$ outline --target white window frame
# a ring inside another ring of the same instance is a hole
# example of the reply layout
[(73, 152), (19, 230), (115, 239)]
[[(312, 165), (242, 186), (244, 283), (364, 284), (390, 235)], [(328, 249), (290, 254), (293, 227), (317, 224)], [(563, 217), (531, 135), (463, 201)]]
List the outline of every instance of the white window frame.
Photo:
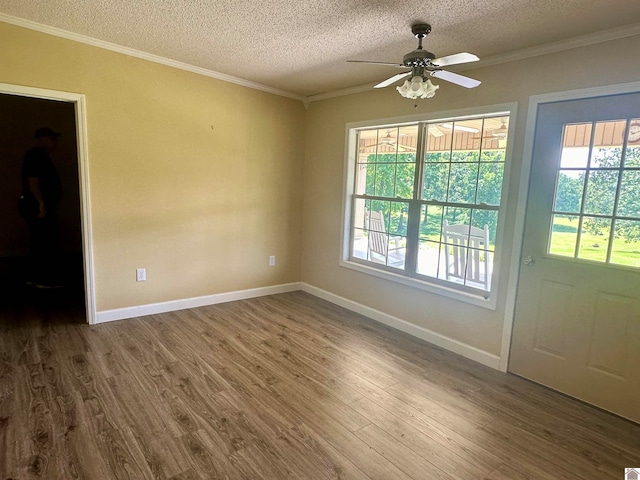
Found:
[[(489, 309), (496, 310), (497, 294), (500, 284), (499, 274), (503, 255), (505, 214), (507, 207), (509, 181), (511, 173), (511, 164), (517, 107), (517, 103), (507, 103), (459, 110), (347, 123), (345, 127), (345, 149), (341, 243), (339, 266), (390, 281)], [(454, 283), (447, 285), (408, 276), (371, 265), (350, 260), (352, 221), (352, 213), (355, 184), (356, 144), (358, 131), (364, 129), (391, 128), (421, 122), (448, 122), (475, 118), (493, 114), (509, 116), (509, 128), (502, 185), (501, 201), (499, 206), (492, 277), (489, 291), (479, 293), (460, 290)]]

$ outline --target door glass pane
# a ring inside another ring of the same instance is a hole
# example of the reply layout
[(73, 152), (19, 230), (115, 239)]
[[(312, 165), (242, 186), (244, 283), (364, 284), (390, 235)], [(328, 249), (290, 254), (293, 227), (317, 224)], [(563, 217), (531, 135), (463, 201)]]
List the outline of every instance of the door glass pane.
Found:
[(619, 168), (622, 155), (622, 150), (621, 145), (616, 147), (608, 147), (594, 148), (590, 164), (591, 168)]
[(589, 158), (589, 146), (588, 142), (586, 147), (579, 147), (563, 148), (560, 163), (560, 167), (566, 169), (576, 168), (579, 169), (584, 169), (587, 167)]
[[(634, 118), (588, 124), (569, 124), (564, 126), (563, 150), (555, 193), (553, 218), (548, 249), (550, 254), (622, 265), (636, 265), (636, 242), (640, 241), (640, 196), (637, 189), (640, 184), (640, 119)], [(615, 223), (614, 239), (609, 240)]]
[(590, 170), (587, 182), (587, 191), (584, 212), (588, 214), (613, 215), (613, 210), (619, 173), (617, 170)]
[(640, 167), (640, 119), (636, 118), (630, 120), (629, 127), (629, 131), (627, 137), (628, 142), (627, 146), (625, 162), (625, 167)]
[(606, 262), (609, 238), (611, 230), (611, 219), (597, 218), (585, 218), (583, 222), (583, 228), (581, 234), (578, 258), (593, 261)]
[(591, 140), (592, 123), (581, 123), (579, 124), (569, 124), (565, 125), (563, 133), (563, 146), (560, 165), (561, 168), (587, 168), (589, 157), (589, 148)]
[(629, 144), (626, 151), (625, 162), (625, 167), (629, 168), (633, 167), (637, 168), (640, 167), (640, 146), (633, 146)]
[(622, 150), (627, 122), (625, 118), (621, 120), (601, 122), (596, 122), (593, 138), (593, 150), (591, 160), (591, 167), (618, 167), (620, 164)]
[(556, 188), (556, 197), (554, 203), (554, 211), (561, 212), (574, 213), (579, 214), (581, 206), (584, 186), (586, 174), (586, 170), (564, 170), (560, 169), (558, 176), (558, 180)]
[(553, 215), (552, 225), (548, 252), (551, 254), (569, 257), (574, 257), (578, 234), (579, 222), (579, 218), (574, 216), (560, 215)]
[(615, 233), (610, 263), (636, 267), (640, 267), (640, 221), (617, 220), (615, 224)]
[(639, 193), (640, 181), (640, 171), (634, 170), (630, 171), (623, 171), (622, 176), (621, 187), (617, 213), (618, 216), (631, 217), (640, 217), (640, 197)]

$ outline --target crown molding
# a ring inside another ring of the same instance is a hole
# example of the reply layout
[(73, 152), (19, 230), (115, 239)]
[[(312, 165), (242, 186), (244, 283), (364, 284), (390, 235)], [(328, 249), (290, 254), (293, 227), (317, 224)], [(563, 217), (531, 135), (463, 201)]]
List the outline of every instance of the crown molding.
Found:
[(377, 83), (372, 83), (338, 90), (314, 95), (307, 97), (307, 102), (311, 103), (312, 102), (329, 99), (332, 98), (354, 94), (361, 93), (372, 90), (374, 85), (380, 82), (375, 82)]
[[(488, 57), (479, 61), (454, 67), (454, 71), (466, 71), (535, 57), (606, 42), (633, 36), (640, 35), (640, 23), (630, 25), (593, 33), (565, 40), (559, 41)], [(306, 98), (309, 103), (317, 101), (369, 91), (373, 88), (373, 83), (358, 86), (315, 95)]]
[[(227, 82), (281, 96), (301, 101), (306, 106), (313, 102), (370, 91), (375, 83), (366, 84), (314, 95), (306, 96), (268, 86), (186, 63), (177, 61), (160, 56), (118, 45), (24, 19), (0, 13), (0, 22), (11, 24), (59, 37), (131, 56)], [(640, 23), (633, 24), (559, 41), (488, 57), (477, 62), (455, 67), (456, 72), (481, 68), (530, 58), (633, 36), (640, 35)]]
[(457, 70), (461, 71), (474, 69), (536, 57), (559, 52), (606, 42), (637, 35), (640, 35), (640, 23), (628, 25), (572, 38), (506, 53), (495, 55), (471, 64), (466, 64)]
[(115, 44), (42, 24), (28, 20), (0, 13), (0, 22), (6, 23), (85, 44), (135, 57), (156, 63), (213, 78), (223, 81), (281, 96), (305, 102), (308, 97), (222, 73), (182, 62)]

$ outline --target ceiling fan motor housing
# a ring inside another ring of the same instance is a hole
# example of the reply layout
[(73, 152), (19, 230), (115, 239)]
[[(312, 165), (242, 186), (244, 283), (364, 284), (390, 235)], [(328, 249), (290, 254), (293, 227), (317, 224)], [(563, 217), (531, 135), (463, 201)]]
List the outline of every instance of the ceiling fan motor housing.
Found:
[(431, 67), (433, 66), (431, 62), (436, 56), (432, 53), (422, 49), (418, 49), (406, 54), (403, 58), (403, 65), (410, 67)]

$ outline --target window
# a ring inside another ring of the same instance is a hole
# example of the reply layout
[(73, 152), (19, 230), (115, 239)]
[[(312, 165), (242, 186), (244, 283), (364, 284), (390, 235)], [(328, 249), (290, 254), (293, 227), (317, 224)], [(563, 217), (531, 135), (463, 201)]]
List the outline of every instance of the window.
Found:
[(564, 125), (563, 145), (556, 183), (552, 224), (548, 247), (548, 254), (631, 267), (640, 267), (640, 255), (638, 244), (640, 237), (640, 198), (637, 193), (637, 187), (640, 182), (640, 119), (622, 119), (613, 121), (573, 124)]
[(349, 130), (349, 163), (348, 167), (345, 242), (343, 265), (400, 282), (465, 298), (474, 297), (482, 304), (489, 300), (497, 252), (496, 248), (510, 116), (510, 112), (497, 112), (478, 116), (368, 127), (356, 127)]

